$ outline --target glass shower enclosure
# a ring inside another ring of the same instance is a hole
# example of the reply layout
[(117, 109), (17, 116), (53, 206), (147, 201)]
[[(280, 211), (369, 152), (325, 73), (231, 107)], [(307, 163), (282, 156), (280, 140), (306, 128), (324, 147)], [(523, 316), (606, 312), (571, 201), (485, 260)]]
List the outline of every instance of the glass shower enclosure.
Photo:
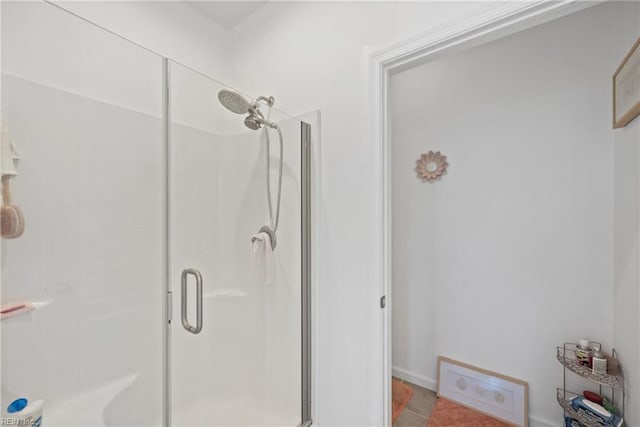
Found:
[[(301, 393), (303, 386), (303, 309), (303, 268), (307, 270), (303, 255), (304, 229), (309, 229), (303, 214), (307, 181), (302, 176), (309, 174), (303, 132), (309, 125), (276, 109), (271, 109), (270, 120), (278, 123), (283, 135), (283, 168), (280, 222), (277, 233), (277, 245), (273, 253), (273, 278), (250, 251), (251, 239), (262, 226), (270, 224), (267, 190), (270, 181), (275, 211), (279, 158), (277, 134), (273, 129), (250, 130), (244, 124), (245, 115), (232, 114), (217, 101), (217, 93), (227, 87), (212, 79), (171, 61), (167, 61), (168, 99), (170, 266), (172, 305), (170, 334), (172, 377), (171, 392), (173, 419), (183, 425), (202, 425), (204, 419), (219, 425), (298, 425), (302, 422)], [(270, 156), (270, 171), (266, 169), (266, 156)], [(271, 141), (268, 153), (267, 135)]]
[(1, 97), (3, 144), (12, 143), (11, 151), (17, 175), (10, 175), (11, 203), (22, 210), (26, 224), (22, 236), (1, 239), (0, 339), (1, 373), (0, 416), (3, 421), (19, 418), (20, 413), (6, 411), (10, 403), (20, 398), (43, 402), (43, 426), (209, 426), (310, 425), (310, 221), (310, 125), (275, 108), (270, 111), (270, 120), (278, 124), (284, 137), (281, 215), (270, 275), (265, 274), (264, 259), (252, 251), (252, 238), (269, 220), (267, 185), (270, 180), (275, 195), (279, 157), (276, 133), (271, 133), (271, 151), (267, 149), (265, 129), (251, 130), (243, 124), (244, 117), (227, 111), (218, 101), (216, 94), (227, 86), (206, 75), (132, 43), (54, 5), (43, 2), (2, 2), (2, 76)]

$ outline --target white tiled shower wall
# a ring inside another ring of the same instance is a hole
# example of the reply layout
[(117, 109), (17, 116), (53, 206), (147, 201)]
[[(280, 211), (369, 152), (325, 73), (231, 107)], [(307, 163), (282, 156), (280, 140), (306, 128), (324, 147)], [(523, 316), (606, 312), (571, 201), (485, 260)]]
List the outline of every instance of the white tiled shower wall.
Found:
[[(49, 304), (29, 314), (2, 321), (2, 402), (18, 396), (45, 400), (46, 424), (91, 425), (128, 423), (141, 424), (158, 419), (161, 408), (161, 357), (162, 288), (162, 181), (161, 64), (158, 57), (118, 39), (44, 3), (2, 3), (2, 113), (20, 153), (19, 174), (12, 182), (14, 201), (23, 209), (26, 219), (26, 233), (19, 239), (2, 241), (2, 304), (26, 301), (45, 302)], [(130, 402), (144, 402), (137, 407)]]
[[(301, 228), (300, 217), (300, 121), (286, 116), (274, 110), (271, 118), (280, 124), (284, 138), (284, 158), (282, 200), (277, 247), (274, 253), (276, 268), (276, 283), (266, 284), (257, 277), (250, 253), (250, 238), (264, 225), (268, 223), (266, 188), (266, 141), (263, 132), (250, 131), (243, 124), (244, 117), (230, 113), (214, 100), (222, 86), (177, 65), (171, 65), (172, 117), (181, 123), (173, 123), (171, 138), (172, 233), (174, 310), (174, 324), (179, 318), (177, 275), (185, 268), (194, 267), (202, 272), (204, 284), (204, 327), (200, 335), (187, 334), (179, 324), (172, 333), (174, 412), (177, 420), (185, 420), (186, 424), (199, 424), (205, 415), (213, 423), (254, 425), (264, 423), (288, 425), (298, 423), (300, 412), (300, 297)], [(276, 131), (270, 130), (272, 199), (275, 210), (279, 145)], [(210, 105), (205, 111), (192, 111), (194, 105)], [(198, 406), (192, 403), (205, 398)], [(212, 404), (219, 410), (210, 410)]]
[(3, 76), (3, 110), (21, 154), (20, 173), (13, 185), (14, 200), (24, 211), (27, 227), (21, 239), (3, 241), (3, 302), (37, 301), (51, 303), (28, 315), (3, 321), (3, 391), (34, 398), (45, 398), (49, 404), (114, 380), (134, 371), (143, 374), (139, 381), (150, 381), (151, 390), (160, 384), (155, 373), (161, 361), (156, 357), (160, 342), (160, 330), (153, 325), (161, 320), (162, 297), (157, 284), (162, 283), (161, 224), (160, 152), (154, 146), (160, 135), (158, 119), (14, 78)]

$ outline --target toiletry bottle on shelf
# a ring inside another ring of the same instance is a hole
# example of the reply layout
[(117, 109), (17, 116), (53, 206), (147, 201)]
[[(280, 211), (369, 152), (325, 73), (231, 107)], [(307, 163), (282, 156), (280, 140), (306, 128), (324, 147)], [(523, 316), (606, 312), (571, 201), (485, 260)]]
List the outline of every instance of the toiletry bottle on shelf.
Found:
[(43, 400), (39, 400), (29, 403), (26, 398), (18, 398), (10, 403), (3, 412), (3, 420), (12, 425), (21, 426), (42, 427)]
[(580, 365), (590, 367), (591, 365), (591, 359), (592, 349), (588, 340), (586, 339), (580, 339), (578, 344), (576, 345), (576, 349), (575, 353), (577, 362)]
[(601, 350), (600, 345), (594, 343), (593, 347), (592, 358), (592, 369), (593, 373), (602, 373), (607, 374), (607, 357), (605, 353)]
[(620, 367), (618, 359), (614, 357), (613, 358), (613, 355), (607, 357), (607, 373), (610, 375), (619, 375), (620, 373)]

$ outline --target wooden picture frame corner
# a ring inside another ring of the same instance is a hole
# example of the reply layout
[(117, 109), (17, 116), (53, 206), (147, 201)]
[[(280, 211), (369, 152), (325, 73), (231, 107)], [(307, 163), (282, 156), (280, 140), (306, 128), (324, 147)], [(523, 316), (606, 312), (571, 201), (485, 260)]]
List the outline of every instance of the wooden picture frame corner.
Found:
[(616, 100), (617, 102), (616, 89), (617, 77), (631, 58), (638, 51), (640, 51), (640, 37), (639, 37), (624, 57), (614, 73), (612, 77), (612, 125), (613, 129), (619, 129), (626, 126), (640, 115), (640, 90), (638, 93), (638, 98), (634, 104), (623, 114), (619, 118), (616, 109)]

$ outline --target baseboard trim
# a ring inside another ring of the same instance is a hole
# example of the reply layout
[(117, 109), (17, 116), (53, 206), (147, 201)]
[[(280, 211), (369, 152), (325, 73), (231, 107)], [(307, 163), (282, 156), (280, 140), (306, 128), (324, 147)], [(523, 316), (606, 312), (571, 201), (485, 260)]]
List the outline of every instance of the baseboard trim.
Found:
[(398, 378), (412, 383), (425, 388), (432, 391), (437, 391), (437, 381), (433, 379), (410, 371), (402, 368), (396, 367), (392, 367), (392, 375)]

